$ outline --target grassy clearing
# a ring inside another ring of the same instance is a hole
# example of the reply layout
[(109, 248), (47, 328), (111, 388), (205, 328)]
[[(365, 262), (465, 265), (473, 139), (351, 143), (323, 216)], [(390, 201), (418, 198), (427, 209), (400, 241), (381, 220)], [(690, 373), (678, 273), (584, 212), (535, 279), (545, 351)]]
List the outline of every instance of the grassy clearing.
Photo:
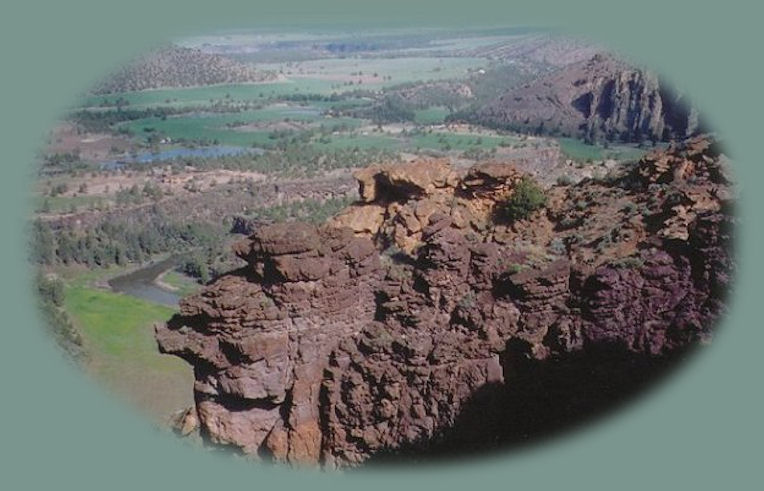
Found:
[(424, 109), (416, 110), (414, 122), (420, 124), (438, 124), (442, 123), (449, 112), (446, 108), (440, 107), (431, 107)]
[(36, 195), (34, 198), (34, 209), (43, 212), (67, 212), (74, 209), (89, 208), (95, 205), (96, 206), (106, 205), (110, 200), (100, 196), (83, 195), (79, 196), (48, 196)]
[(569, 159), (577, 161), (589, 161), (610, 159), (619, 160), (636, 160), (642, 157), (649, 150), (631, 145), (612, 145), (609, 149), (599, 145), (594, 145), (588, 144), (580, 140), (572, 138), (557, 138), (562, 152)]
[(400, 150), (404, 144), (403, 140), (394, 136), (379, 134), (342, 134), (331, 136), (328, 141), (321, 142), (317, 140), (312, 143), (316, 148), (323, 150), (333, 150), (349, 148), (355, 148), (366, 149), (373, 148), (385, 150)]
[(132, 297), (88, 286), (95, 279), (104, 280), (106, 276), (104, 272), (89, 273), (68, 279), (65, 291), (65, 308), (82, 334), (86, 350), (89, 356), (86, 369), (95, 379), (117, 395), (144, 412), (158, 423), (164, 423), (171, 412), (190, 406), (193, 402), (192, 391), (193, 375), (190, 367), (180, 359), (158, 353), (153, 332), (153, 323), (166, 321), (174, 313), (173, 309)]
[(465, 150), (477, 148), (485, 150), (493, 148), (501, 144), (511, 144), (518, 141), (512, 137), (486, 136), (470, 134), (441, 132), (434, 132), (415, 135), (410, 138), (409, 147), (414, 148), (448, 150)]

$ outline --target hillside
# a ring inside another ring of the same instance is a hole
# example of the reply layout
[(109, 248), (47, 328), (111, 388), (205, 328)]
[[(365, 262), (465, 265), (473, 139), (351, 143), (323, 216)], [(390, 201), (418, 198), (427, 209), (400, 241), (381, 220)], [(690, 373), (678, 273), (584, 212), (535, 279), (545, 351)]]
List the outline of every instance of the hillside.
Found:
[(205, 53), (199, 50), (171, 45), (152, 52), (132, 62), (96, 86), (93, 92), (97, 94), (117, 93), (159, 88), (201, 86), (217, 84), (228, 84), (262, 82), (275, 79), (276, 75), (272, 73), (259, 71), (248, 65), (243, 64), (219, 55)]
[(529, 62), (541, 63), (553, 66), (560, 67), (587, 60), (603, 49), (584, 41), (547, 35), (537, 35), (528, 37), (519, 41), (514, 39), (494, 43), (464, 51), (471, 56), (485, 56), (497, 60), (511, 60), (515, 62)]
[(671, 91), (655, 74), (631, 66), (608, 55), (598, 54), (587, 60), (572, 64), (541, 78), (512, 89), (476, 110), (470, 117), (475, 122), (496, 127), (584, 138), (593, 141), (624, 141), (639, 142), (645, 140), (663, 141), (693, 135), (700, 130), (699, 117), (696, 110), (688, 104), (685, 98)]
[(194, 366), (196, 407), (186, 417), (188, 425), (198, 421), (209, 442), (275, 461), (343, 467), (410, 452), (417, 458), (434, 451), (469, 452), (534, 438), (542, 431), (576, 422), (613, 405), (666, 368), (690, 347), (710, 338), (735, 266), (730, 253), (732, 196), (726, 160), (715, 141), (703, 136), (652, 154), (606, 178), (548, 188), (543, 201), (524, 174), (508, 163), (485, 162), (460, 171), (443, 159), (373, 166), (358, 173), (361, 200), (322, 226), (297, 223), (262, 226), (233, 249), (248, 264), (219, 278), (181, 302), (180, 313), (155, 330), (161, 351), (181, 357)]

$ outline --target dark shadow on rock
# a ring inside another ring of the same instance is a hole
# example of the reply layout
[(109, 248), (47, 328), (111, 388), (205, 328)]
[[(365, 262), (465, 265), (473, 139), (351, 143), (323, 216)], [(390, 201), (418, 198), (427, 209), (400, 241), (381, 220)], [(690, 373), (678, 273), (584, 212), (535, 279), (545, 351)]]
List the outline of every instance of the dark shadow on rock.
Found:
[(663, 357), (655, 357), (630, 353), (618, 348), (596, 348), (541, 361), (517, 357), (504, 363), (505, 383), (487, 384), (471, 396), (453, 425), (425, 441), (417, 442), (400, 448), (383, 450), (367, 461), (367, 465), (429, 463), (483, 456), (490, 452), (518, 450), (585, 425), (622, 405), (666, 375), (690, 353), (685, 352)]

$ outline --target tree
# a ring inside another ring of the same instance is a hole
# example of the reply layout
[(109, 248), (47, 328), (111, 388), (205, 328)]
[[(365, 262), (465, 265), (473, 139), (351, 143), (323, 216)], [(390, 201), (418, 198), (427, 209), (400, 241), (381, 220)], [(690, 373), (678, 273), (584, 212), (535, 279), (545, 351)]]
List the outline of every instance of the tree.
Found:
[(402, 97), (395, 95), (387, 95), (379, 105), (375, 107), (371, 116), (372, 121), (377, 124), (392, 123), (398, 122), (413, 121), (415, 116), (414, 110), (411, 107)]
[(38, 272), (37, 281), (37, 290), (41, 300), (48, 302), (58, 307), (62, 307), (64, 300), (64, 287), (63, 283), (60, 279), (53, 277), (47, 277), (40, 272)]
[(50, 227), (38, 218), (33, 224), (31, 239), (32, 260), (37, 263), (42, 264), (51, 264), (55, 262), (56, 256), (56, 239)]

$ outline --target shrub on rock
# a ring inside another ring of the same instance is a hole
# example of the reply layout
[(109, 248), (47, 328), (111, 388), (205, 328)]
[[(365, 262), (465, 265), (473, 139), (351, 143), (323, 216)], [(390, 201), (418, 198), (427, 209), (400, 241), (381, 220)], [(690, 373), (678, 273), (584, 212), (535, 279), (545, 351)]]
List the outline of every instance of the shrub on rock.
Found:
[(532, 212), (545, 206), (546, 204), (546, 197), (542, 188), (531, 177), (525, 176), (517, 183), (514, 191), (504, 204), (501, 205), (499, 211), (501, 217), (509, 221), (513, 221), (527, 218)]

